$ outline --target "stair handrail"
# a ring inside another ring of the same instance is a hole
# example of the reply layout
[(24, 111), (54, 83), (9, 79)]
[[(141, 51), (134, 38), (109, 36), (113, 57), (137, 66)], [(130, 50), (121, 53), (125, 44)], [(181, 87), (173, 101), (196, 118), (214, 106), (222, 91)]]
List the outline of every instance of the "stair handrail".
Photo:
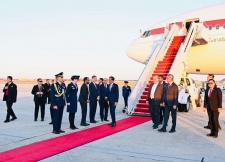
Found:
[[(159, 45), (157, 45), (152, 55), (147, 64), (143, 70), (136, 83), (133, 90), (132, 90), (131, 94), (128, 99), (128, 114), (130, 114), (133, 112), (136, 105), (141, 96), (144, 89), (149, 80), (150, 76), (151, 76), (155, 69), (155, 67), (159, 60), (162, 60), (169, 47), (172, 42), (174, 36), (178, 33), (179, 27), (175, 24), (174, 24), (168, 33), (164, 42), (162, 46), (161, 45), (161, 49)], [(148, 71), (146, 71), (146, 69), (151, 69)]]
[[(191, 47), (195, 37), (197, 30), (197, 26), (195, 22), (192, 22), (191, 26), (188, 31), (188, 33), (183, 43), (182, 42), (177, 53), (177, 55), (176, 55), (170, 70), (169, 73), (174, 75), (175, 77), (175, 83), (179, 83), (181, 76), (180, 76), (183, 72), (186, 69), (184, 69), (183, 65), (186, 61), (188, 52), (189, 52), (190, 47)], [(182, 66), (183, 68), (181, 68)], [(176, 77), (177, 76), (179, 77)]]

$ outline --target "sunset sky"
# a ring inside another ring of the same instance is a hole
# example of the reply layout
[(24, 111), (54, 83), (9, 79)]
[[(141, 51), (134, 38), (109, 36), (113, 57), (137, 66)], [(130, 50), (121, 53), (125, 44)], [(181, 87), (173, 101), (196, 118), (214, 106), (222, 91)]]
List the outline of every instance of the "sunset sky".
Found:
[[(12, 75), (15, 78), (51, 78), (61, 71), (65, 73), (65, 77), (68, 78), (72, 75), (81, 75), (81, 77), (95, 75), (99, 77), (106, 77), (113, 75), (117, 79), (130, 79), (137, 80), (145, 65), (134, 61), (127, 57), (125, 52), (128, 45), (139, 36), (139, 29), (144, 30), (154, 24), (165, 19), (193, 10), (220, 3), (225, 2), (225, 0), (215, 0), (211, 1), (201, 0), (190, 0), (186, 1), (174, 0), (117, 0), (89, 0), (83, 1), (79, 0), (19, 0), (6, 0), (0, 2), (0, 54), (1, 58), (0, 67), (0, 78), (4, 78), (8, 75)], [(194, 79), (198, 79), (205, 80), (206, 76), (199, 76), (193, 75)], [(217, 76), (216, 79), (225, 78), (225, 76)]]

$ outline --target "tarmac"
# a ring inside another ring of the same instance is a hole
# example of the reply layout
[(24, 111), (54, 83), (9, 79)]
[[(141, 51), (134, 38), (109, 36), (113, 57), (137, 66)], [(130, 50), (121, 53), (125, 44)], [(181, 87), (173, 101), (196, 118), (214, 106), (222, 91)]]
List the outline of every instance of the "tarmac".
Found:
[[(191, 162), (193, 161), (200, 162), (204, 156), (204, 162), (225, 162), (225, 110), (223, 109), (220, 115), (220, 124), (222, 128), (217, 139), (205, 136), (211, 131), (203, 128), (207, 123), (208, 121), (206, 112), (202, 112), (202, 108), (197, 108), (197, 110), (191, 110), (187, 113), (178, 113), (176, 133), (160, 133), (156, 130), (153, 130), (151, 121), (98, 140), (42, 160), (43, 162), (62, 161), (90, 162), (92, 161), (101, 162), (105, 161), (110, 162), (125, 161), (134, 162), (138, 161), (143, 162), (157, 162), (161, 161), (170, 162)], [(13, 107), (18, 119), (9, 123), (3, 123), (6, 115), (6, 107), (5, 102), (0, 101), (0, 152), (47, 139), (59, 136), (51, 133), (52, 131), (52, 125), (49, 125), (50, 119), (49, 105), (46, 105), (46, 115), (44, 123), (40, 121), (40, 114), (38, 121), (34, 123), (34, 108), (33, 97), (31, 94), (32, 85), (18, 85), (18, 101)], [(120, 88), (120, 99), (119, 104), (116, 110), (116, 115), (117, 119), (127, 118), (127, 115), (122, 113), (123, 103), (122, 93)], [(81, 117), (80, 106), (78, 103), (78, 110), (75, 121), (77, 126), (79, 127), (79, 131), (83, 129), (87, 129), (94, 126), (103, 124), (101, 121), (96, 124), (91, 124), (88, 128), (79, 126)], [(67, 133), (76, 132), (69, 129), (68, 114), (65, 110), (62, 124), (62, 128)], [(96, 114), (96, 118), (99, 122), (99, 105)], [(171, 124), (171, 118), (169, 121), (167, 130), (170, 130)], [(223, 108), (225, 105), (225, 98), (223, 98)], [(4, 85), (0, 84), (0, 89), (2, 89)], [(3, 92), (0, 92), (0, 96), (2, 96)]]

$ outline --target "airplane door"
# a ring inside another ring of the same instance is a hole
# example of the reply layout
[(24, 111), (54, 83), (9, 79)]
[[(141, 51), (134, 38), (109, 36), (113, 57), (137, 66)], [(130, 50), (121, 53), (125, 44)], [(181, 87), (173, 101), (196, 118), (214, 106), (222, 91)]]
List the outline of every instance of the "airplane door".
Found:
[(188, 31), (190, 27), (192, 22), (194, 21), (195, 23), (199, 23), (199, 18), (193, 18), (195, 19), (190, 19), (186, 20), (184, 24), (185, 26), (184, 25), (185, 29), (184, 30)]

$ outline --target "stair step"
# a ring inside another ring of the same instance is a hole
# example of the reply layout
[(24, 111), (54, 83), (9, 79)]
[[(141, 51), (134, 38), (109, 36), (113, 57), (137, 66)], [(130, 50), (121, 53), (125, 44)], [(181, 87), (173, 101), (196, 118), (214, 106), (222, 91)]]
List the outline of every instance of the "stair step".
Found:
[(145, 91), (144, 90), (143, 95), (147, 95), (148, 93), (148, 91)]
[(138, 102), (137, 107), (142, 108), (148, 108), (149, 106), (149, 104), (145, 103), (139, 103)]
[(168, 70), (155, 70), (154, 73), (168, 73), (170, 71)]
[(133, 114), (131, 115), (138, 116), (151, 117), (150, 113), (137, 112), (133, 112), (135, 113), (131, 113)]
[(149, 109), (147, 108), (140, 108), (138, 107), (134, 109), (134, 112), (140, 112), (149, 113)]
[(139, 103), (146, 103), (146, 99), (139, 99)]
[(147, 97), (147, 95), (143, 95), (142, 94), (141, 99), (146, 99)]

